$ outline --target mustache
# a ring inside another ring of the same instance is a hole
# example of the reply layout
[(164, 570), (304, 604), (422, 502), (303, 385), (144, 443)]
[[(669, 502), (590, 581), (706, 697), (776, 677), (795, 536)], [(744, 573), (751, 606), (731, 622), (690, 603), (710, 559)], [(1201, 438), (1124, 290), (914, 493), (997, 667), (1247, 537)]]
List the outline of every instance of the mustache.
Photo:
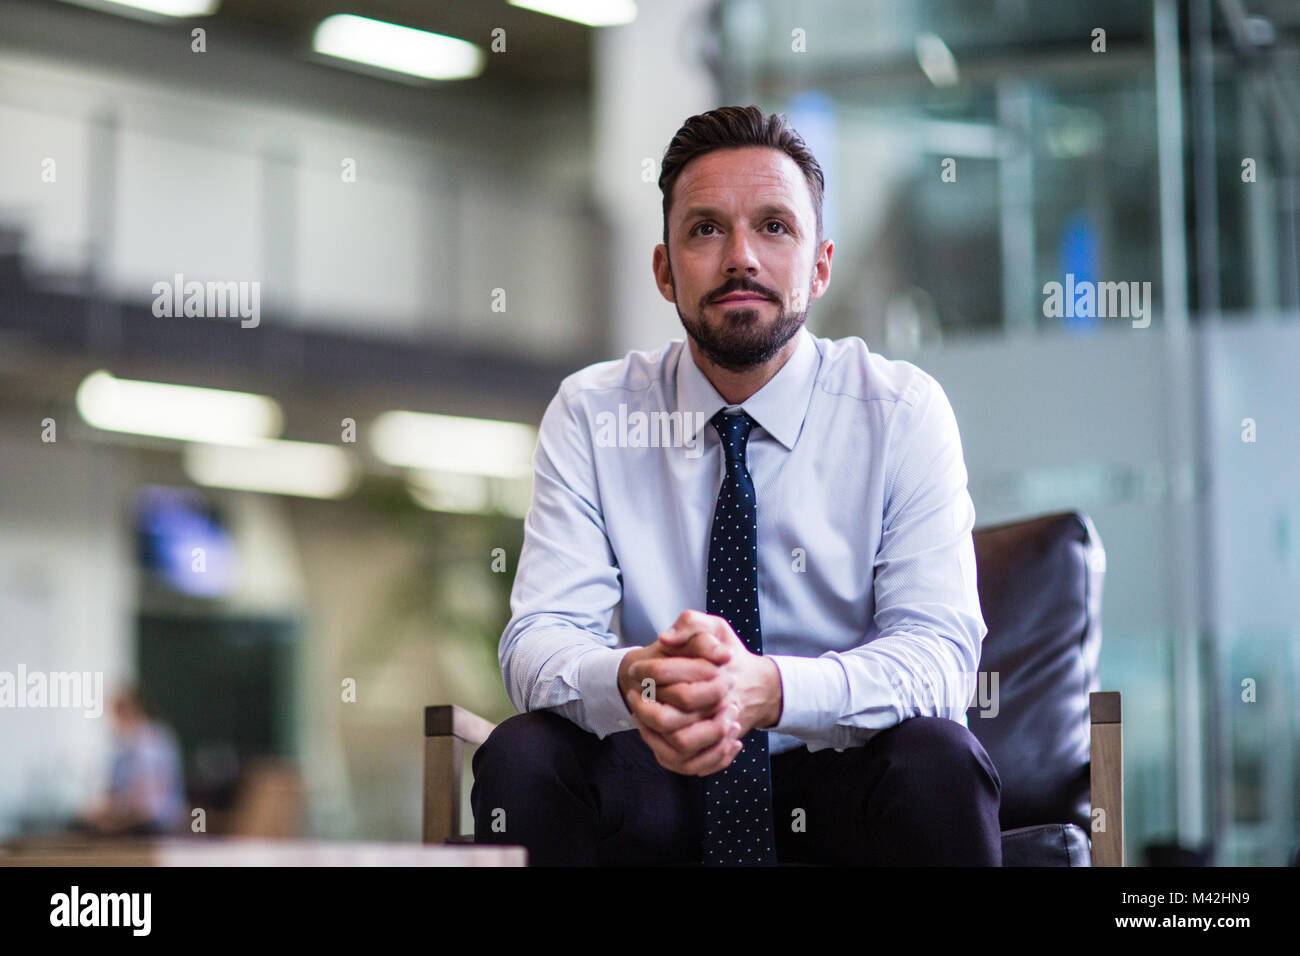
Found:
[(707, 302), (714, 302), (728, 295), (736, 293), (748, 293), (775, 301), (780, 301), (780, 297), (770, 290), (751, 282), (745, 281), (729, 282), (729, 283), (708, 297)]

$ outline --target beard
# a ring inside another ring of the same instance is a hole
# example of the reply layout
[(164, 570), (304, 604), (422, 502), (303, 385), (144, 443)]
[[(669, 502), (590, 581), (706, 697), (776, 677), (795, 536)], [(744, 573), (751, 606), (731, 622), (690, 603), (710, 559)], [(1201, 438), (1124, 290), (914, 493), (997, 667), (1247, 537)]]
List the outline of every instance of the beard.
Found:
[(676, 304), (678, 315), (686, 332), (711, 363), (730, 371), (739, 372), (763, 364), (777, 354), (805, 323), (808, 309), (795, 313), (785, 311), (784, 303), (770, 324), (765, 324), (758, 307), (744, 306), (722, 309), (718, 320), (711, 324), (704, 317), (705, 309), (712, 306), (702, 302), (695, 317), (689, 319)]

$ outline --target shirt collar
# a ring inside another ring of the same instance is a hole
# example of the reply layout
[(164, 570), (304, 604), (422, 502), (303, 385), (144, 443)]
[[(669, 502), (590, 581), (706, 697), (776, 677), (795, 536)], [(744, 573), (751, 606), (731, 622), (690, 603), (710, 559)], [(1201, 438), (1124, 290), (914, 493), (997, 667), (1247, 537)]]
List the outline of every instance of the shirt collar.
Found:
[[(798, 343), (791, 357), (766, 384), (739, 406), (788, 450), (792, 450), (801, 430), (820, 365), (820, 354), (812, 335), (804, 325), (797, 332)], [(687, 429), (693, 436), (721, 409), (730, 407), (697, 366), (691, 354), (689, 343), (684, 340), (678, 356), (676, 389), (678, 410), (684, 412), (703, 412), (702, 416), (684, 415)]]

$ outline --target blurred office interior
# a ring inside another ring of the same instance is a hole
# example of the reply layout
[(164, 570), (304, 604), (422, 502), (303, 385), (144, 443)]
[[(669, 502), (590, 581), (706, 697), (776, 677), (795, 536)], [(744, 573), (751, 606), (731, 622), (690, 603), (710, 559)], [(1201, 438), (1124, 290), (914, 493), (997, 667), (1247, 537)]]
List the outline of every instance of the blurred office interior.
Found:
[[(788, 114), (826, 170), (825, 234), (835, 241), (832, 286), (808, 316), (818, 336), (860, 335), (874, 351), (915, 362), (939, 379), (956, 408), (979, 525), (1071, 507), (1088, 512), (1107, 547), (1100, 686), (1124, 692), (1127, 848), (1132, 864), (1152, 845), (1177, 843), (1220, 865), (1285, 865), (1296, 855), (1300, 814), (1300, 7), (1290, 0), (819, 0), (639, 0), (627, 22), (596, 27), (495, 0), (355, 0), (347, 12), (465, 40), (481, 51), (464, 79), (421, 79), (348, 64), (312, 50), (320, 22), (340, 9), (322, 0), (197, 0), (180, 17), (148, 16), (112, 3), (0, 0), (0, 667), (103, 672), (106, 690), (136, 681), (180, 737), (189, 802), (219, 827), (333, 839), (419, 840), (422, 706), (455, 702), (495, 721), (512, 714), (496, 661), (528, 498), (532, 432), (562, 377), (581, 366), (682, 337), (678, 317), (653, 286), (649, 263), (661, 229), (658, 159), (685, 117), (730, 102)], [(0, 837), (57, 829), (102, 786), (109, 722), (54, 709), (7, 712), (0, 755)], [(1150, 283), (1149, 318), (1046, 315), (1043, 286), (1074, 279)], [(157, 289), (195, 280), (258, 286), (255, 318), (159, 315)], [(248, 808), (259, 785), (289, 808), (272, 821)], [(227, 406), (211, 393), (149, 388), (151, 383), (240, 393)]]

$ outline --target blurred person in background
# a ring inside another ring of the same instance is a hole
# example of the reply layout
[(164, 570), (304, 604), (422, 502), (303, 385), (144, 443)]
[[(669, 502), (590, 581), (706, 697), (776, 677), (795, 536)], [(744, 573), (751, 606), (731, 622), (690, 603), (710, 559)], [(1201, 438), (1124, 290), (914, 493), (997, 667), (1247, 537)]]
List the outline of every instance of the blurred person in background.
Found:
[(184, 798), (180, 749), (175, 733), (153, 713), (137, 688), (127, 687), (116, 694), (111, 705), (114, 739), (108, 786), (80, 823), (79, 829), (102, 835), (127, 836), (146, 836), (176, 832), (184, 818)]

